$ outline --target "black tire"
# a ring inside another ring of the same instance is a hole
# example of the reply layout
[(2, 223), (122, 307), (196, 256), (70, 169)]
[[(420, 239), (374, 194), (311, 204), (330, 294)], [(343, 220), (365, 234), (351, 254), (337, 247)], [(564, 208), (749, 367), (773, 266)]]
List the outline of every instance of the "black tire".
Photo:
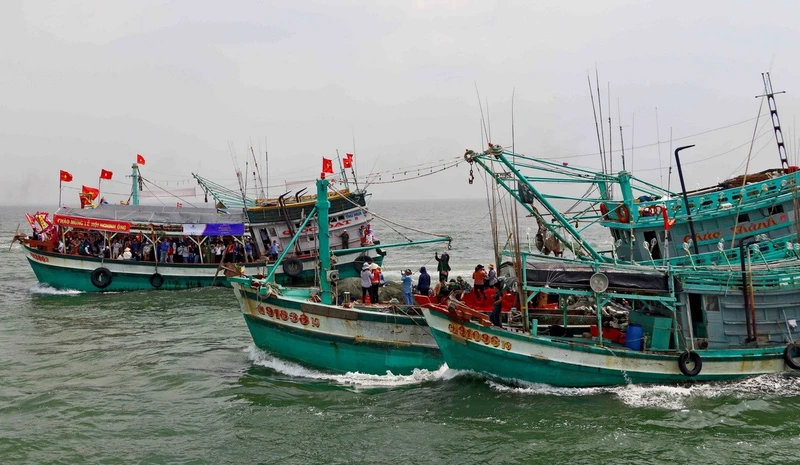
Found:
[(154, 273), (149, 279), (151, 286), (157, 289), (161, 287), (164, 283), (164, 279), (162, 275), (159, 273)]
[(99, 267), (92, 272), (90, 278), (93, 285), (99, 289), (103, 289), (109, 286), (112, 282), (113, 276), (110, 270), (104, 267)]
[(295, 258), (290, 258), (284, 261), (282, 267), (284, 274), (290, 277), (295, 278), (301, 275), (303, 268), (303, 264), (299, 259)]
[[(681, 354), (678, 361), (679, 369), (685, 376), (689, 377), (693, 377), (697, 375), (701, 372), (702, 368), (702, 360), (700, 356), (697, 352), (692, 351), (688, 351)], [(694, 368), (690, 371), (687, 365), (690, 362), (694, 364)]]
[(784, 352), (784, 358), (786, 365), (795, 370), (800, 370), (800, 364), (795, 359), (795, 357), (800, 357), (800, 347), (793, 343), (789, 343), (786, 348)]
[(363, 254), (354, 259), (353, 266), (357, 274), (360, 275), (364, 263), (370, 264), (373, 263), (373, 259), (369, 256), (365, 254)]

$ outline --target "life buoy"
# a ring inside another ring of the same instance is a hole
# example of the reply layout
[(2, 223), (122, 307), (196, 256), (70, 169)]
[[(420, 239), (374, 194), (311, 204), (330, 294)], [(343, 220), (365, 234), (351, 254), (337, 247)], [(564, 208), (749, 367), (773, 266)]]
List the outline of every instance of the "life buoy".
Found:
[(99, 289), (103, 289), (107, 287), (111, 284), (113, 278), (112, 274), (110, 270), (104, 267), (99, 267), (92, 272), (90, 278), (93, 285)]
[(164, 279), (162, 275), (159, 273), (155, 273), (150, 276), (149, 281), (152, 287), (156, 288), (160, 288), (164, 283)]
[(795, 370), (800, 370), (800, 364), (795, 359), (795, 357), (800, 357), (800, 349), (797, 345), (793, 343), (789, 343), (786, 348), (784, 352), (784, 359), (787, 365), (791, 368)]
[(284, 273), (288, 276), (294, 278), (300, 276), (303, 270), (303, 264), (299, 259), (295, 258), (289, 258), (283, 262), (282, 268)]
[(619, 204), (616, 209), (618, 218), (621, 223), (629, 223), (630, 219), (630, 213), (627, 207), (623, 204)]
[(608, 210), (607, 206), (603, 203), (601, 203), (599, 208), (603, 219), (607, 219)]
[[(702, 369), (702, 360), (700, 356), (697, 352), (692, 351), (688, 351), (681, 354), (678, 361), (679, 368), (682, 373), (686, 376), (693, 377), (699, 374)], [(694, 364), (694, 368), (691, 370), (689, 370), (687, 365), (688, 361)]]
[(373, 261), (372, 257), (365, 254), (361, 254), (353, 261), (353, 266), (356, 272), (360, 275), (364, 263), (371, 264)]

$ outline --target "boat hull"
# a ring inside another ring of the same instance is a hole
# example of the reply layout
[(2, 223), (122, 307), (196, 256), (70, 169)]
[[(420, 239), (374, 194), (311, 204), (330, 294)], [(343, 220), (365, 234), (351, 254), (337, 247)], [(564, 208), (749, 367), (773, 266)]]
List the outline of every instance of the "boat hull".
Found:
[(303, 300), (298, 294), (300, 290), (294, 291), (295, 296), (260, 296), (257, 289), (248, 289), (246, 285), (234, 278), (234, 291), (242, 309), (244, 317), (256, 346), (284, 358), (323, 370), (342, 373), (351, 372), (384, 375), (388, 372), (397, 375), (411, 374), (415, 369), (436, 370), (443, 364), (441, 353), (421, 316), (413, 317), (360, 309), (349, 309)]
[[(77, 255), (69, 255), (43, 251), (25, 246), (26, 257), (39, 282), (57, 289), (67, 289), (85, 292), (111, 292), (145, 290), (172, 290), (214, 286), (230, 286), (222, 270), (218, 270), (218, 264), (184, 264), (102, 259)], [(316, 262), (314, 258), (302, 259), (303, 269), (299, 276), (293, 278), (283, 273), (280, 267), (276, 273), (276, 282), (293, 285), (313, 282), (315, 278)], [(353, 263), (359, 254), (355, 254), (340, 256), (338, 269), (341, 279), (359, 276)], [(100, 267), (108, 269), (111, 273), (110, 283), (105, 287), (100, 288), (92, 282), (92, 273)], [(264, 263), (258, 264), (243, 264), (245, 274), (254, 275), (265, 272)], [(161, 281), (152, 277), (157, 272), (163, 280), (160, 286), (155, 286)], [(378, 263), (382, 262), (383, 256), (372, 257)]]
[(702, 350), (695, 351), (702, 357), (702, 370), (697, 376), (689, 377), (681, 373), (678, 362), (679, 353), (638, 352), (619, 347), (604, 347), (542, 336), (531, 336), (492, 327), (486, 327), (470, 322), (461, 322), (451, 317), (444, 311), (423, 309), (425, 316), (448, 367), (460, 370), (469, 370), (499, 379), (514, 380), (565, 387), (589, 387), (631, 384), (670, 384), (697, 381), (716, 381), (737, 379), (771, 373), (787, 371), (783, 358), (783, 346), (752, 349)]

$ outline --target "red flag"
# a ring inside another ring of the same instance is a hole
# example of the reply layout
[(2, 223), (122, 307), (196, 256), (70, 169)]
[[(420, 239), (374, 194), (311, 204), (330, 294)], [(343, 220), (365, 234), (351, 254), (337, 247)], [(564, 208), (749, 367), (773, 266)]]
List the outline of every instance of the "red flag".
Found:
[(100, 178), (102, 179), (111, 180), (113, 175), (113, 172), (103, 169), (101, 169)]
[(334, 173), (332, 160), (323, 157), (322, 160), (322, 172), (325, 173), (333, 174)]
[(346, 158), (350, 160), (351, 161), (353, 160), (354, 156), (352, 153), (346, 153)]
[[(343, 167), (346, 168), (352, 168), (352, 158), (347, 158), (343, 159)], [(350, 155), (349, 153), (348, 155)]]
[(86, 195), (89, 199), (93, 201), (94, 200), (99, 196), (99, 189), (95, 188), (88, 187), (84, 185), (82, 189), (81, 193)]
[(145, 159), (141, 154), (137, 154), (137, 164), (141, 165), (145, 165)]
[(181, 202), (177, 202), (177, 205), (175, 205), (179, 208), (183, 207), (183, 204)]
[(72, 174), (66, 171), (62, 170), (60, 170), (60, 180), (64, 182), (70, 182), (74, 179), (73, 178)]
[(667, 231), (674, 225), (676, 220), (674, 219), (670, 220), (668, 216), (668, 211), (666, 207), (662, 206), (661, 208), (665, 231)]

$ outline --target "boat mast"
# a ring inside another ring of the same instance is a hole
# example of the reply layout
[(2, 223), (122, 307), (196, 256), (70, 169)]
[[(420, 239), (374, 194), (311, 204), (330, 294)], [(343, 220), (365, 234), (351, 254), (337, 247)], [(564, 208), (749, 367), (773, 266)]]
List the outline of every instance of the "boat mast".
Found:
[(317, 220), (318, 230), (317, 234), (318, 254), (320, 265), (320, 276), (321, 300), (323, 304), (329, 305), (333, 302), (330, 282), (328, 278), (328, 273), (331, 269), (328, 214), (330, 205), (328, 198), (328, 182), (324, 177), (324, 172), (320, 179), (316, 181), (317, 187)]
[(139, 177), (138, 164), (134, 163), (132, 166), (132, 182), (131, 199), (133, 205), (139, 205)]
[(789, 169), (789, 162), (787, 156), (783, 137), (774, 96), (776, 94), (785, 93), (785, 91), (775, 92), (774, 93), (769, 72), (762, 73), (762, 79), (764, 83), (765, 95), (756, 96), (756, 98), (767, 97), (768, 104), (773, 125), (776, 142), (778, 146), (778, 153), (781, 161), (782, 169)]

